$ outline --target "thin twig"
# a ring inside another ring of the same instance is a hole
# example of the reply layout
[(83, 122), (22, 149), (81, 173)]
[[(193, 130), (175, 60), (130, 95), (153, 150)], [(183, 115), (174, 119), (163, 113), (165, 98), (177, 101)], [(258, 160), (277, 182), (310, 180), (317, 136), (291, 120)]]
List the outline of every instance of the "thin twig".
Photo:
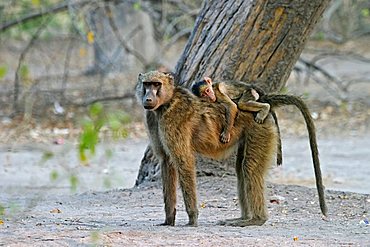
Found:
[(118, 27), (117, 26), (113, 18), (113, 13), (110, 7), (111, 6), (106, 5), (105, 8), (106, 13), (108, 17), (109, 23), (113, 31), (115, 36), (120, 43), (120, 45), (124, 48), (126, 52), (132, 54), (145, 68), (148, 64), (148, 63), (144, 57), (139, 53), (133, 49), (131, 49), (127, 43), (121, 36), (119, 33)]
[[(69, 0), (59, 3), (45, 10), (36, 11), (28, 14), (20, 18), (15, 20), (11, 20), (4, 23), (0, 24), (0, 32), (2, 32), (19, 24), (24, 23), (33, 19), (38, 18), (42, 16), (60, 12), (67, 10), (69, 5), (71, 4)], [(72, 4), (72, 5), (79, 6), (83, 6), (92, 2), (91, 0), (82, 0), (80, 1)], [(104, 2), (113, 2), (118, 0), (101, 0)]]
[[(0, 31), (4, 31), (12, 27), (17, 25), (31, 20), (49, 14), (61, 12), (67, 9), (69, 2), (70, 1), (66, 1), (55, 5), (48, 9), (35, 12), (33, 12), (19, 19), (6, 22), (2, 24), (0, 24)], [(78, 4), (82, 5), (86, 4), (90, 2), (89, 0), (85, 0), (78, 3)]]
[(19, 57), (17, 68), (15, 72), (14, 88), (13, 103), (13, 109), (16, 113), (18, 109), (18, 106), (17, 106), (20, 88), (19, 81), (19, 71), (26, 55), (29, 50), (33, 45), (41, 33), (47, 25), (52, 17), (53, 16), (49, 16), (38, 28), (32, 37), (30, 41), (26, 47), (21, 53), (20, 58)]
[(128, 93), (121, 96), (109, 96), (101, 98), (97, 98), (84, 101), (86, 102), (79, 103), (75, 103), (70, 101), (69, 103), (74, 105), (75, 106), (80, 106), (84, 107), (88, 106), (97, 102), (111, 101), (115, 101), (119, 100), (128, 99), (134, 98), (136, 96), (132, 93)]
[(65, 92), (66, 90), (68, 77), (69, 75), (69, 68), (73, 46), (73, 40), (72, 37), (69, 41), (67, 50), (65, 60), (64, 66), (64, 70), (62, 82), (62, 86), (61, 101), (62, 104), (65, 104), (66, 98)]

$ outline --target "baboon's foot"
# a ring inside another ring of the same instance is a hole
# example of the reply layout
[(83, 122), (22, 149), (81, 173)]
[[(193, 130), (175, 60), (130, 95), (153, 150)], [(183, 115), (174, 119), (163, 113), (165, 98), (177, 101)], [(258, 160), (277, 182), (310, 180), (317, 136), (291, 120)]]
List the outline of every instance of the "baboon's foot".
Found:
[(190, 215), (189, 216), (189, 221), (187, 225), (186, 223), (186, 226), (195, 227), (199, 226), (198, 225), (198, 212), (195, 213)]
[(166, 209), (165, 212), (166, 210), (166, 215), (165, 222), (161, 224), (158, 224), (158, 226), (174, 226), (175, 224), (176, 212), (176, 208), (171, 208), (173, 209)]
[(219, 225), (230, 226), (238, 227), (253, 226), (253, 225), (260, 226), (264, 224), (267, 220), (267, 219), (256, 218), (252, 219), (238, 218), (234, 218), (232, 219), (228, 219), (223, 221), (219, 221), (218, 223)]
[(173, 222), (169, 222), (165, 221), (166, 222), (156, 225), (159, 226), (174, 226), (175, 224), (174, 220)]
[(198, 223), (190, 222), (188, 223), (184, 226), (191, 227), (197, 227), (198, 225)]
[(220, 140), (222, 143), (226, 143), (230, 142), (231, 135), (230, 134), (230, 133), (225, 132), (224, 130), (220, 135)]
[(169, 217), (168, 219), (167, 217), (164, 223), (157, 225), (160, 226), (174, 226), (175, 224), (175, 217)]

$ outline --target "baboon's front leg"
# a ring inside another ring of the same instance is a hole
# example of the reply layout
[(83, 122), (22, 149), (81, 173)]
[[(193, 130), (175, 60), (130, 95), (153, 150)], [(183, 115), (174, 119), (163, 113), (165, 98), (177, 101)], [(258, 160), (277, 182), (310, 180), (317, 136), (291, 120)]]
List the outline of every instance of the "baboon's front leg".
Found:
[(176, 203), (177, 195), (176, 197), (177, 180), (176, 167), (172, 164), (174, 163), (169, 162), (168, 157), (166, 157), (166, 160), (162, 161), (161, 166), (162, 179), (163, 187), (163, 193), (165, 208), (165, 212), (166, 216), (165, 221), (162, 225), (168, 225), (173, 226), (175, 225), (176, 209)]
[(178, 171), (180, 184), (182, 191), (185, 205), (186, 209), (189, 219), (189, 221), (187, 225), (192, 226), (197, 226), (198, 222), (197, 196), (196, 193), (196, 179), (195, 158), (193, 155), (189, 155), (183, 154), (182, 156), (177, 158)]

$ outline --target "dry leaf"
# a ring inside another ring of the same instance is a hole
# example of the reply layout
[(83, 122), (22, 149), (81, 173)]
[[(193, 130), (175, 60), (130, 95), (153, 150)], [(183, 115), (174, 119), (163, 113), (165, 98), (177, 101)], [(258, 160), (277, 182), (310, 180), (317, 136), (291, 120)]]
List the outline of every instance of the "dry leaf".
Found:
[(52, 213), (62, 213), (62, 211), (60, 209), (56, 208), (54, 209), (53, 209), (49, 212)]
[(91, 31), (90, 30), (87, 34), (87, 40), (89, 44), (93, 44), (94, 42), (94, 33)]

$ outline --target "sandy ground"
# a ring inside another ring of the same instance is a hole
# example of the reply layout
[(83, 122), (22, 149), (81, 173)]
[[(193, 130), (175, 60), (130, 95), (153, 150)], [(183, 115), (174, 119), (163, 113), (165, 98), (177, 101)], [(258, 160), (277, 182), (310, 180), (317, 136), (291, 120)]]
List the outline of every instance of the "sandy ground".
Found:
[(369, 246), (370, 237), (370, 227), (360, 223), (368, 212), (370, 201), (370, 195), (332, 191), (328, 191), (327, 198), (329, 209), (329, 216), (327, 220), (323, 220), (319, 212), (316, 191), (305, 187), (295, 186), (269, 185), (269, 195), (277, 195), (283, 197), (279, 203), (268, 203), (270, 218), (266, 224), (260, 227), (252, 227), (240, 228), (218, 226), (216, 221), (227, 218), (237, 217), (239, 213), (235, 188), (236, 179), (232, 176), (221, 177), (203, 177), (198, 180), (200, 210), (199, 227), (186, 227), (187, 218), (181, 199), (178, 208), (177, 226), (173, 227), (155, 226), (163, 221), (163, 208), (160, 185), (156, 183), (133, 189), (116, 190), (104, 192), (90, 192), (74, 195), (51, 195), (44, 192), (34, 199), (35, 193), (11, 198), (12, 202), (20, 207), (26, 207), (25, 212), (14, 209), (14, 213), (7, 216), (0, 232), (0, 244), (6, 246), (83, 246), (93, 244), (101, 246), (299, 246)]
[[(329, 209), (329, 217), (323, 221), (318, 205), (318, 200), (315, 189), (299, 186), (268, 183), (268, 209), (271, 217), (266, 224), (260, 227), (239, 228), (218, 226), (217, 220), (235, 217), (239, 215), (236, 191), (236, 180), (234, 176), (214, 177), (200, 177), (198, 183), (199, 205), (200, 211), (199, 228), (185, 227), (187, 217), (179, 190), (178, 214), (175, 228), (155, 226), (164, 220), (164, 214), (161, 187), (159, 183), (153, 183), (130, 189), (135, 181), (139, 163), (147, 143), (147, 139), (130, 139), (125, 142), (101, 146), (97, 156), (88, 168), (79, 165), (73, 148), (68, 148), (69, 144), (50, 146), (59, 155), (45, 163), (39, 163), (43, 153), (47, 147), (22, 145), (17, 148), (1, 147), (0, 160), (4, 165), (0, 171), (1, 181), (0, 203), (5, 207), (5, 215), (0, 218), (5, 222), (0, 225), (0, 246), (82, 246), (94, 244), (101, 246), (298, 246), (370, 246), (370, 226), (366, 226), (365, 221), (369, 219), (370, 195), (329, 190), (326, 197)], [(369, 178), (369, 170), (362, 166), (368, 166), (370, 138), (365, 136), (361, 141), (358, 137), (344, 140), (332, 138), (319, 140), (325, 183), (328, 188), (366, 192), (370, 191)], [(297, 183), (313, 186), (313, 172), (306, 138), (289, 138), (283, 139), (284, 151), (284, 164), (282, 168), (273, 168), (269, 180), (280, 183)], [(78, 174), (79, 184), (75, 193), (71, 193), (68, 175), (72, 172)], [(58, 171), (60, 178), (52, 182), (49, 177), (52, 170)], [(108, 146), (115, 153), (109, 160), (103, 155)], [(103, 185), (106, 177), (111, 179), (110, 187), (127, 189), (110, 189)], [(68, 166), (64, 161), (63, 156), (68, 157)], [(280, 202), (272, 201), (277, 195)], [(349, 164), (357, 167), (358, 172)]]

